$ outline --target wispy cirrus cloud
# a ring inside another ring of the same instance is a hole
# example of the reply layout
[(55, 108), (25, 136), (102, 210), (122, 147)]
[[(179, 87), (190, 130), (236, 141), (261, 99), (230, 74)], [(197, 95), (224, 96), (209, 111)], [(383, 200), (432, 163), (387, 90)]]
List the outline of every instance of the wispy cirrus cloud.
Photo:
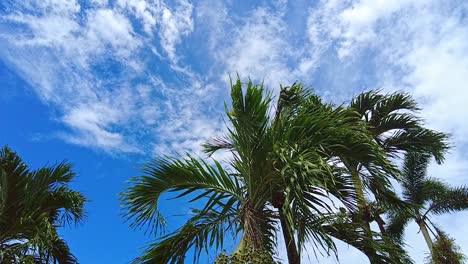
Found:
[[(56, 118), (66, 126), (68, 131), (59, 131), (58, 136), (71, 143), (113, 152), (151, 152), (152, 146), (157, 140), (159, 145), (166, 144), (164, 137), (155, 134), (167, 127), (167, 123), (180, 117), (184, 125), (189, 125), (197, 119), (197, 107), (186, 107), (184, 101), (200, 96), (204, 97), (199, 78), (187, 68), (179, 66), (176, 48), (183, 38), (193, 30), (192, 13), (192, 4), (181, 0), (174, 8), (161, 1), (118, 1), (112, 5), (106, 1), (94, 1), (91, 6), (74, 1), (27, 1), (18, 3), (10, 2), (5, 12), (1, 14), (0, 21), (3, 30), (0, 34), (1, 58), (22, 76), (45, 102), (58, 109), (59, 114)], [(172, 79), (148, 68), (161, 63), (171, 64), (163, 70), (185, 78), (184, 82), (177, 82), (177, 78)], [(189, 110), (189, 114), (177, 115)], [(143, 31), (138, 28), (139, 24), (143, 26)], [(140, 144), (149, 140), (150, 144)], [(155, 51), (160, 57), (153, 56)]]

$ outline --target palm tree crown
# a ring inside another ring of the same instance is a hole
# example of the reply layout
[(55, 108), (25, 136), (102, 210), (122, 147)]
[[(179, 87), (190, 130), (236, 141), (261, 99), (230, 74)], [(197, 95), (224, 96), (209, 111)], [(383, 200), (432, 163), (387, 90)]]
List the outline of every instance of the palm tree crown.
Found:
[(145, 263), (182, 263), (188, 248), (195, 247), (196, 257), (203, 250), (212, 247), (223, 249), (223, 239), (227, 231), (233, 230), (235, 234), (243, 233), (237, 252), (239, 256), (250, 251), (266, 252), (269, 260), (275, 251), (277, 223), (281, 224), (290, 263), (299, 263), (301, 251), (306, 243), (312, 241), (326, 252), (334, 251), (334, 245), (323, 226), (333, 213), (331, 194), (353, 211), (357, 206), (351, 202), (354, 196), (350, 181), (336, 176), (344, 171), (337, 161), (338, 156), (353, 156), (357, 159), (378, 159), (385, 164), (385, 154), (368, 134), (364, 124), (352, 110), (322, 103), (318, 97), (308, 92), (299, 83), (281, 90), (274, 114), (271, 94), (264, 91), (263, 86), (256, 86), (249, 82), (244, 92), (241, 81), (231, 85), (232, 108), (227, 112), (230, 123), (227, 135), (211, 139), (204, 146), (208, 155), (220, 150), (229, 150), (232, 154), (228, 169), (215, 159), (208, 162), (189, 156), (183, 159), (160, 158), (146, 164), (143, 170), (145, 175), (134, 179), (132, 184), (122, 196), (127, 216), (134, 226), (148, 226), (159, 230), (166, 223), (158, 207), (158, 200), (164, 192), (178, 192), (178, 197), (193, 194), (193, 201), (203, 201), (206, 206), (195, 211), (195, 216), (180, 229), (163, 237), (152, 245), (138, 261)]
[(61, 264), (76, 263), (76, 259), (70, 251), (66, 242), (58, 236), (57, 228), (66, 225), (79, 223), (85, 218), (84, 207), (86, 199), (81, 193), (71, 190), (68, 185), (75, 175), (71, 169), (71, 164), (61, 163), (57, 165), (36, 170), (30, 170), (17, 154), (6, 147), (0, 151), (0, 259), (2, 263), (53, 263), (57, 261)]
[[(438, 162), (442, 162), (444, 154), (448, 147), (446, 141), (447, 135), (424, 128), (422, 120), (415, 115), (419, 109), (415, 101), (407, 94), (398, 92), (389, 94), (382, 94), (378, 91), (368, 91), (354, 97), (349, 106), (364, 122), (369, 135), (385, 154), (384, 160), (377, 155), (378, 151), (372, 149), (368, 159), (356, 158), (356, 154), (340, 158), (348, 172), (342, 175), (351, 179), (356, 195), (356, 202), (359, 208), (358, 213), (348, 216), (348, 221), (340, 222), (335, 225), (336, 229), (329, 230), (330, 234), (356, 247), (368, 256), (371, 262), (386, 262), (409, 261), (400, 245), (396, 245), (387, 238), (384, 223), (380, 215), (389, 209), (402, 210), (408, 208), (409, 204), (401, 202), (395, 193), (390, 180), (391, 178), (398, 179), (399, 175), (397, 168), (390, 160), (398, 158), (400, 153), (417, 150), (432, 154)], [(369, 224), (375, 220), (380, 228), (380, 233), (372, 231)], [(364, 153), (361, 149), (358, 153)], [(361, 236), (360, 240), (355, 238)], [(399, 257), (395, 257), (398, 253)]]
[(403, 200), (414, 205), (413, 210), (397, 211), (390, 211), (390, 222), (387, 229), (394, 238), (401, 240), (403, 236), (404, 229), (409, 222), (413, 219), (418, 224), (425, 239), (429, 249), (432, 253), (433, 247), (433, 243), (429, 230), (435, 237), (439, 237), (438, 229), (430, 219), (431, 215), (438, 215), (460, 211), (468, 209), (468, 188), (465, 186), (455, 187), (451, 187), (439, 179), (433, 178), (427, 176), (427, 168), (430, 160), (430, 156), (424, 153), (416, 152), (410, 152), (406, 155), (402, 171), (401, 183), (402, 189)]

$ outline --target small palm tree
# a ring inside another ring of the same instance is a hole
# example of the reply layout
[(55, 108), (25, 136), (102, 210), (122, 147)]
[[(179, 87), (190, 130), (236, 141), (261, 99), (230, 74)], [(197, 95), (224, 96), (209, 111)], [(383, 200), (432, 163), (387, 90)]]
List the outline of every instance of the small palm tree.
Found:
[(451, 187), (439, 179), (427, 177), (427, 167), (430, 160), (430, 156), (424, 153), (414, 152), (409, 152), (405, 158), (404, 165), (402, 171), (401, 183), (403, 190), (403, 200), (414, 205), (413, 210), (399, 211), (390, 211), (390, 221), (387, 230), (396, 240), (402, 240), (405, 226), (412, 220), (417, 223), (426, 242), (432, 257), (434, 257), (434, 244), (430, 233), (436, 237), (440, 237), (437, 232), (437, 228), (429, 218), (433, 215), (440, 215), (465, 210), (468, 208), (468, 188), (464, 186), (458, 187)]
[(80, 223), (85, 215), (84, 210), (85, 198), (81, 193), (71, 190), (68, 185), (75, 176), (70, 164), (64, 163), (31, 171), (16, 153), (11, 151), (7, 146), (0, 151), (0, 262), (5, 263), (76, 263), (76, 259), (72, 254), (66, 242), (58, 236), (57, 228), (67, 225)]

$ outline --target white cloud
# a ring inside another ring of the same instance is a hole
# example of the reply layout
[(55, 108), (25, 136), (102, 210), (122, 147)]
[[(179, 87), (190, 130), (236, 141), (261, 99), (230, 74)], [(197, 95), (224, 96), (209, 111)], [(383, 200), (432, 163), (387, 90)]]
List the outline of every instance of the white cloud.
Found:
[[(125, 110), (120, 107), (132, 105), (122, 96), (123, 92), (118, 88), (111, 92), (106, 89), (101, 89), (100, 84), (107, 82), (93, 75), (92, 68), (101, 65), (99, 60), (111, 57), (122, 65), (126, 64), (124, 72), (134, 72), (139, 66), (131, 57), (139, 47), (140, 41), (134, 34), (130, 23), (127, 18), (115, 11), (107, 9), (98, 9), (86, 10), (84, 14), (77, 14), (81, 9), (78, 4), (71, 2), (58, 2), (54, 4), (44, 1), (39, 4), (31, 3), (25, 8), (34, 8), (34, 14), (29, 14), (27, 10), (2, 17), (4, 21), (15, 24), (25, 29), (4, 34), (1, 44), (4, 48), (2, 54), (2, 59), (12, 65), (35, 90), (44, 101), (56, 106), (63, 115), (60, 119), (73, 130), (74, 134), (67, 134), (61, 133), (61, 138), (69, 136), (68, 141), (78, 144), (109, 150), (117, 149), (123, 151), (134, 151), (121, 133), (116, 131), (111, 126), (126, 120), (116, 118), (116, 114), (123, 115)], [(120, 101), (102, 103), (109, 96), (125, 101)], [(115, 106), (120, 106), (119, 111), (114, 113), (111, 109), (115, 110)], [(85, 18), (81, 22), (80, 17)]]
[(91, 0), (91, 3), (95, 6), (99, 7), (103, 7), (108, 5), (108, 0)]
[(161, 8), (161, 2), (159, 1), (150, 2), (145, 0), (118, 0), (117, 2), (120, 7), (130, 9), (137, 18), (142, 21), (143, 27), (147, 34), (152, 34), (154, 28), (157, 23), (157, 16), (156, 18), (158, 12)]
[(468, 125), (463, 121), (466, 117), (465, 112), (468, 95), (468, 41), (467, 43), (468, 29), (463, 22), (459, 23), (449, 20), (437, 20), (426, 26), (438, 24), (439, 28), (439, 32), (435, 35), (417, 35), (412, 48), (401, 58), (400, 63), (409, 70), (409, 74), (406, 76), (405, 80), (412, 89), (415, 95), (423, 102), (424, 110), (422, 114), (430, 121), (430, 125), (440, 130), (451, 132), (455, 137), (458, 143), (468, 143), (467, 139), (468, 133)]
[(109, 46), (116, 51), (117, 55), (123, 57), (130, 57), (131, 53), (137, 49), (140, 44), (140, 42), (135, 36), (131, 25), (128, 19), (124, 16), (115, 11), (108, 9), (97, 9), (88, 13), (88, 18), (86, 32), (82, 43), (79, 43), (84, 46), (88, 43), (91, 47), (87, 47), (91, 50), (88, 52), (100, 53), (105, 52), (106, 46)]
[(103, 105), (101, 106), (94, 104), (92, 105), (88, 105), (75, 107), (63, 117), (62, 121), (70, 127), (75, 132), (72, 134), (62, 134), (62, 137), (67, 141), (76, 144), (83, 145), (89, 147), (98, 148), (106, 150), (118, 149), (124, 152), (139, 152), (136, 147), (128, 145), (121, 134), (108, 131), (106, 128), (109, 124), (116, 123), (120, 117), (117, 109), (112, 109)]
[(286, 84), (294, 80), (294, 75), (289, 67), (288, 60), (295, 56), (294, 51), (287, 41), (288, 33), (286, 25), (281, 18), (283, 14), (272, 12), (264, 8), (258, 8), (249, 15), (250, 19), (229, 38), (229, 45), (225, 46), (218, 54), (218, 59), (226, 64), (227, 74), (235, 75), (237, 73), (244, 77), (250, 77), (257, 81), (264, 81), (270, 89), (275, 89), (279, 87), (280, 82)]
[(228, 8), (224, 2), (215, 0), (206, 0), (199, 2), (195, 9), (196, 26), (202, 35), (207, 35), (209, 40), (209, 56), (213, 56), (216, 50), (221, 43), (226, 37), (229, 34), (227, 28), (234, 27), (228, 12), (229, 12)]
[(342, 33), (345, 38), (355, 38), (358, 40), (365, 40), (371, 37), (375, 34), (374, 29), (376, 23), (381, 19), (385, 19), (394, 13), (403, 8), (416, 2), (422, 2), (417, 0), (362, 0), (352, 4), (351, 7), (344, 10), (338, 15), (341, 22), (343, 23), (346, 30)]
[(131, 11), (135, 17), (141, 21), (144, 31), (151, 36), (156, 30), (160, 38), (160, 44), (162, 48), (166, 53), (169, 59), (173, 64), (177, 64), (178, 60), (176, 53), (176, 46), (181, 42), (182, 38), (190, 34), (194, 28), (192, 15), (193, 7), (188, 1), (182, 0), (177, 1), (178, 5), (174, 8), (171, 8), (162, 1), (132, 0), (120, 0), (116, 3), (121, 7)]
[(76, 0), (44, 0), (42, 1), (21, 1), (24, 6), (26, 7), (35, 9), (36, 11), (40, 11), (45, 10), (48, 12), (55, 14), (73, 14), (79, 12), (81, 8), (79, 4)]
[(173, 61), (177, 62), (176, 53), (176, 45), (180, 43), (182, 37), (190, 34), (193, 30), (193, 25), (192, 14), (193, 8), (191, 4), (186, 1), (180, 1), (180, 2), (176, 9), (172, 11), (167, 7), (162, 10), (161, 25), (161, 31), (159, 32), (161, 40), (161, 45), (168, 55), (169, 59)]

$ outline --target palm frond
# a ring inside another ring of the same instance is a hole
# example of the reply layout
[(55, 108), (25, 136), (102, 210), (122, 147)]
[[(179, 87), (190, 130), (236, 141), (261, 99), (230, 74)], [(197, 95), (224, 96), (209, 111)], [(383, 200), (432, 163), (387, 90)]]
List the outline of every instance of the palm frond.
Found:
[(430, 157), (428, 154), (421, 152), (408, 152), (405, 156), (405, 158), (402, 170), (402, 175), (401, 182), (403, 189), (403, 194), (405, 198), (412, 202), (416, 204), (423, 204), (426, 200), (426, 193), (423, 189), (426, 180), (427, 168), (430, 161)]
[(386, 229), (388, 233), (392, 238), (401, 243), (403, 242), (404, 232), (404, 230), (409, 223), (413, 218), (413, 215), (408, 213), (409, 212), (395, 210), (394, 211), (390, 211), (389, 216), (388, 224), (386, 227)]
[(179, 192), (177, 197), (182, 197), (198, 191), (200, 191), (192, 201), (198, 200), (202, 198), (206, 198), (210, 200), (205, 210), (211, 209), (226, 200), (231, 204), (242, 200), (242, 189), (240, 184), (235, 177), (232, 177), (224, 170), (219, 162), (213, 160), (214, 164), (213, 166), (189, 156), (187, 158), (179, 160), (172, 158), (164, 158), (158, 159), (146, 164), (142, 170), (146, 175), (135, 178), (131, 181), (132, 185), (122, 195), (123, 206), (126, 210), (125, 216), (128, 220), (132, 220), (131, 226), (136, 227), (146, 226), (155, 231), (159, 230), (164, 227), (166, 222), (159, 209), (158, 202), (162, 194), (166, 192)]
[(53, 258), (60, 264), (74, 264), (78, 263), (76, 258), (71, 252), (65, 240), (61, 239), (57, 234), (50, 242), (51, 246), (50, 244), (48, 251)]
[(218, 137), (214, 137), (208, 140), (203, 144), (202, 145), (204, 152), (210, 156), (212, 155), (219, 150), (234, 151), (234, 144), (231, 139), (227, 136), (222, 136)]
[(402, 130), (396, 131), (392, 136), (385, 140), (383, 144), (384, 148), (390, 151), (406, 151), (421, 152), (430, 153), (435, 159), (439, 164), (444, 161), (444, 155), (449, 148), (447, 141), (448, 135), (444, 133), (435, 132), (435, 131), (423, 128), (417, 128), (419, 129)]
[(190, 219), (179, 229), (160, 238), (157, 242), (150, 244), (141, 257), (137, 258), (133, 263), (184, 263), (188, 251), (192, 248), (195, 249), (193, 263), (197, 263), (202, 251), (209, 252), (213, 247), (217, 250), (222, 249), (224, 244), (224, 235), (230, 230), (234, 233), (238, 231), (239, 224), (236, 220), (237, 214), (232, 212), (230, 213), (222, 213), (214, 210), (205, 212), (201, 211), (193, 211), (197, 214)]
[(419, 110), (416, 102), (409, 94), (398, 92), (383, 95), (376, 91), (371, 91), (360, 94), (351, 101), (350, 107), (358, 112), (362, 119), (366, 121), (369, 125), (369, 130), (374, 136), (376, 141), (383, 146), (388, 153), (397, 153), (403, 151), (411, 151), (426, 152), (432, 154), (438, 163), (443, 161), (445, 153), (449, 147), (447, 141), (448, 137), (447, 134), (437, 132), (422, 127), (423, 121), (414, 114)]
[[(408, 264), (413, 262), (399, 244), (392, 243), (381, 234), (372, 232), (372, 239), (362, 230), (359, 223), (344, 221), (341, 220), (334, 223), (324, 226), (324, 229), (332, 236), (346, 243), (367, 254), (374, 254), (374, 260), (377, 263)], [(369, 249), (375, 250), (375, 252), (368, 252)]]
[(431, 188), (432, 192), (432, 198), (430, 203), (427, 209), (426, 214), (431, 213), (438, 215), (455, 212), (462, 211), (468, 209), (468, 189), (466, 186), (456, 187), (452, 188), (448, 186), (441, 182), (436, 182), (432, 180), (427, 182), (427, 189)]
[[(8, 246), (15, 258), (21, 261), (45, 261), (42, 257), (43, 253), (52, 254), (61, 263), (76, 263), (76, 259), (72, 255), (65, 241), (58, 237), (57, 228), (63, 224), (62, 220), (77, 223), (83, 220), (85, 215), (84, 204), (88, 201), (81, 193), (71, 190), (68, 185), (75, 176), (70, 164), (64, 162), (51, 166), (31, 171), (16, 153), (5, 147), (0, 153), (0, 172), (2, 179), (1, 193), (3, 206), (0, 215), (0, 247)], [(21, 241), (15, 244), (11, 241)]]
[(374, 109), (376, 104), (381, 100), (383, 96), (380, 94), (378, 90), (370, 90), (372, 91), (364, 92), (355, 97), (351, 100), (350, 107), (357, 111), (366, 121), (370, 120), (371, 116), (368, 116), (369, 112), (373, 110)]
[(461, 264), (466, 262), (466, 256), (462, 252), (461, 248), (456, 244), (455, 240), (439, 229), (437, 235), (436, 240), (433, 246), (433, 255), (427, 258), (428, 263), (435, 264), (444, 264), (446, 263)]

